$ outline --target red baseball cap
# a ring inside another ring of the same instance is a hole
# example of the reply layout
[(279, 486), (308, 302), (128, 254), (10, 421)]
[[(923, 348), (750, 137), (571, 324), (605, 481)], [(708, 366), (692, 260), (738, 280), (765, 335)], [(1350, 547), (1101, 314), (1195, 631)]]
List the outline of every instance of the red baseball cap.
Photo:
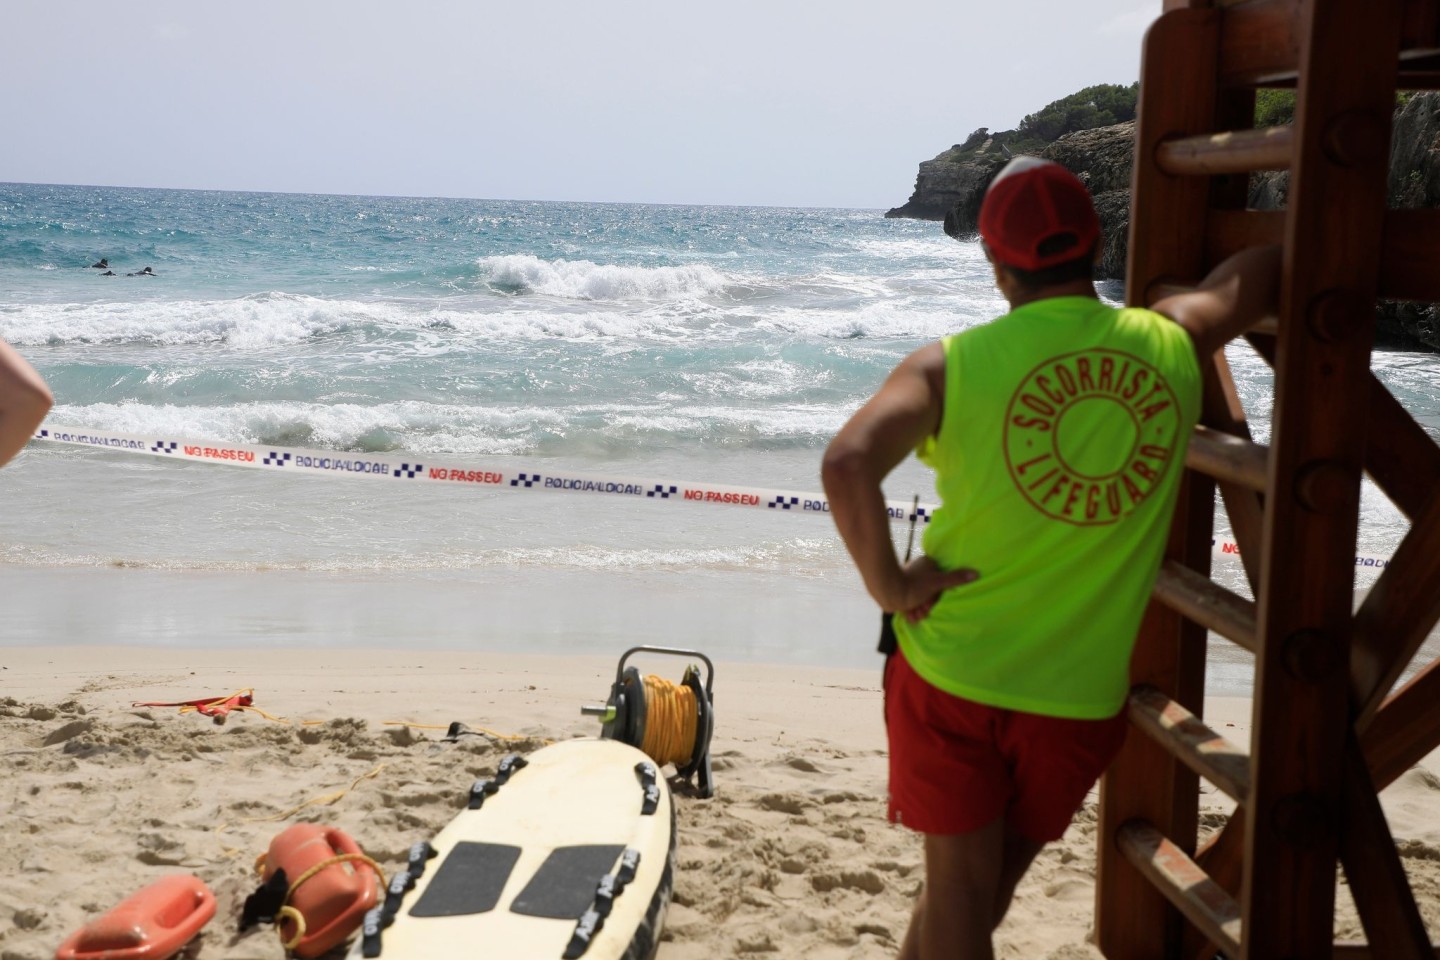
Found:
[(1057, 163), (1030, 156), (1017, 156), (1008, 163), (988, 186), (979, 215), (978, 231), (997, 261), (1005, 265), (1029, 271), (1039, 270), (1084, 257), (1101, 235), (1099, 219), (1087, 188), (1076, 176)]

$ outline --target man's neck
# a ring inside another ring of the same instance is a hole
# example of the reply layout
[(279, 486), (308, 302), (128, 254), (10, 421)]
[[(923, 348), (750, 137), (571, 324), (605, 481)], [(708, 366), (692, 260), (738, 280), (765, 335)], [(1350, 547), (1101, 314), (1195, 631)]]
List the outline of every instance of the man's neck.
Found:
[(1099, 300), (1094, 284), (1091, 280), (1077, 280), (1066, 283), (1050, 285), (1031, 292), (1017, 291), (1012, 295), (1006, 295), (1012, 311), (1027, 304), (1041, 300), (1059, 297), (1080, 296)]

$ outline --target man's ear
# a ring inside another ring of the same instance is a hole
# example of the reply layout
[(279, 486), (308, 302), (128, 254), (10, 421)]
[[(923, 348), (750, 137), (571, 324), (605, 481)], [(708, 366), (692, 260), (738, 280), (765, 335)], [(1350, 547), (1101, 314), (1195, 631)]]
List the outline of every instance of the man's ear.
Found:
[(999, 291), (1008, 298), (1010, 288), (1014, 281), (1013, 276), (1008, 269), (997, 260), (992, 260), (991, 264), (994, 278), (994, 282)]

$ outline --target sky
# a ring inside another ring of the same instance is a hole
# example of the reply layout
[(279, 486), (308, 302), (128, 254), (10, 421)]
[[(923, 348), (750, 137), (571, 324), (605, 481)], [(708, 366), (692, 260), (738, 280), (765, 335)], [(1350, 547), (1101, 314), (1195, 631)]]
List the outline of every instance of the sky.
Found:
[(154, 1), (132, 7), (82, 0), (6, 0), (0, 81), (0, 181), (231, 190), (538, 200), (883, 208), (902, 205), (913, 190), (917, 167), (980, 127), (1011, 129), (1028, 113), (1088, 85), (1136, 81), (1142, 32), (1161, 10), (1162, 0), (720, 0), (346, 0)]

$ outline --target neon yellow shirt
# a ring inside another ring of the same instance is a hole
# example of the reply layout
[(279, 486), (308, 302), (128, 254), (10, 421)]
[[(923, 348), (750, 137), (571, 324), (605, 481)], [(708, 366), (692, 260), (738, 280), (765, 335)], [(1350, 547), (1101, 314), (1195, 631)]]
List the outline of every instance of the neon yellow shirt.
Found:
[(899, 645), (918, 675), (942, 690), (988, 705), (1059, 717), (1098, 719), (1116, 715), (1127, 696), (1129, 658), (1165, 546), (1188, 441), (1198, 416), (1202, 375), (1189, 336), (1179, 325), (1149, 310), (1111, 308), (1089, 297), (1064, 297), (1032, 302), (994, 321), (943, 339), (946, 368), (941, 430), (916, 452), (934, 470), (941, 504), (924, 533), (923, 548), (943, 569), (974, 567), (980, 579), (946, 592), (919, 625), (894, 619)]

